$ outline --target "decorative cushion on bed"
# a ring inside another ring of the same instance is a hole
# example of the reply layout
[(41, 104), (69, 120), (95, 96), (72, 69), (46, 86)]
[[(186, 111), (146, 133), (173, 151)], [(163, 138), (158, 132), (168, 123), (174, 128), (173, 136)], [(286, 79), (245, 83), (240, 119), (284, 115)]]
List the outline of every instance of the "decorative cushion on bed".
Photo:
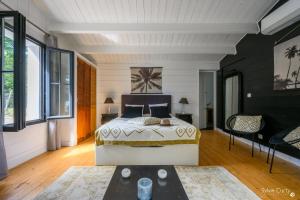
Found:
[(131, 121), (128, 122), (140, 125), (145, 125), (143, 126), (152, 125), (160, 124), (161, 119), (160, 118), (152, 117), (139, 117), (135, 118), (129, 120)]
[[(285, 142), (290, 142), (296, 140), (300, 140), (300, 126), (298, 127), (290, 132), (290, 133), (286, 135), (283, 139)], [(300, 149), (300, 142), (294, 144), (291, 144), (295, 147), (299, 149)]]
[(241, 132), (254, 133), (260, 130), (262, 116), (237, 116), (236, 119), (235, 124), (234, 122), (233, 130)]
[(126, 106), (125, 107), (124, 112), (122, 116), (122, 118), (130, 118), (141, 117), (143, 114), (143, 108), (145, 107), (138, 106), (140, 107)]
[(146, 117), (144, 121), (144, 125), (153, 125), (160, 124), (160, 120), (161, 122), (160, 118), (152, 117)]
[(151, 115), (151, 117), (164, 118), (171, 118), (170, 114), (169, 116), (169, 111), (167, 106), (157, 106), (153, 107), (149, 107)]

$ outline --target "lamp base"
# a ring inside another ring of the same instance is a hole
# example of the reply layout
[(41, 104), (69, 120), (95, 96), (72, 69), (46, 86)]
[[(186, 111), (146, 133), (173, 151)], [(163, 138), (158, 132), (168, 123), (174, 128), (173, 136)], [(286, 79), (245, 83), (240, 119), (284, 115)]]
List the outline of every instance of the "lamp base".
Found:
[(111, 112), (111, 108), (109, 103), (108, 108), (108, 114), (112, 113)]
[(185, 114), (184, 109), (184, 104), (182, 104), (182, 109), (181, 114)]

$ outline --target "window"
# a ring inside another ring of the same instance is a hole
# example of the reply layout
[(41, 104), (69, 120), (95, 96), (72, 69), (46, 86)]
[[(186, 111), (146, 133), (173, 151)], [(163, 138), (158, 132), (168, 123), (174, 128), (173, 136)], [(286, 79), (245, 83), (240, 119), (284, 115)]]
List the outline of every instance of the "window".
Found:
[[(44, 120), (46, 115), (50, 118), (68, 118), (73, 117), (73, 105), (74, 85), (73, 81), (74, 77), (74, 52), (70, 51), (52, 48), (47, 48), (47, 54), (45, 54), (45, 45), (28, 36), (27, 40), (25, 31), (26, 21), (25, 17), (16, 11), (0, 11), (0, 40), (1, 44), (0, 53), (0, 90), (2, 106), (1, 110), (3, 126), (4, 131), (17, 131), (25, 128), (26, 124), (36, 123)], [(44, 60), (46, 59), (47, 70), (44, 70)], [(45, 96), (43, 90), (46, 89)]]
[(21, 14), (16, 11), (0, 11), (0, 21), (1, 25), (0, 32), (1, 47), (0, 54), (1, 71), (0, 80), (1, 87), (0, 88), (1, 92), (2, 110), (2, 115), (1, 117), (4, 131), (17, 131), (23, 129), (25, 126), (25, 104), (24, 106), (25, 98), (24, 100), (25, 92), (25, 84), (24, 75), (25, 63), (23, 62), (25, 57), (25, 18)]
[(35, 122), (40, 121), (44, 119), (43, 114), (43, 59), (43, 52), (44, 46), (38, 42), (31, 38), (27, 38), (26, 41), (26, 122)]
[(74, 71), (73, 67), (74, 57), (74, 53), (70, 51), (52, 48), (48, 48), (47, 53), (47, 101), (48, 99), (47, 108), (47, 114), (49, 118), (64, 118), (73, 117), (73, 83)]

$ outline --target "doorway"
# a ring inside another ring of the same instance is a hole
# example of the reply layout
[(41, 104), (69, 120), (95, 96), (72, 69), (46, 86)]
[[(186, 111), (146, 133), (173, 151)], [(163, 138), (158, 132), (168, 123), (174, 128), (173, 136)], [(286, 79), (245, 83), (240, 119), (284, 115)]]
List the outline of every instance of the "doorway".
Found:
[(199, 128), (203, 130), (213, 130), (215, 125), (215, 104), (216, 106), (215, 99), (216, 101), (215, 94), (216, 96), (215, 89), (215, 72), (213, 71), (200, 71), (199, 74)]
[(225, 76), (223, 85), (224, 89), (224, 95), (223, 99), (224, 105), (224, 117), (223, 115), (224, 120), (224, 124), (225, 130), (229, 130), (228, 129), (226, 122), (228, 118), (235, 114), (241, 113), (242, 109), (242, 74), (239, 72), (233, 72), (226, 76)]

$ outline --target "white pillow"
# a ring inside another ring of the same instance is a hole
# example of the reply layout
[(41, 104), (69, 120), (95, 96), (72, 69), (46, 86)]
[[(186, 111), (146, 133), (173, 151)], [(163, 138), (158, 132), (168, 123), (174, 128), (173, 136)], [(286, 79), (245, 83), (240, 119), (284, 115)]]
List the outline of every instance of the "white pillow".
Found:
[(155, 107), (168, 106), (168, 103), (162, 103), (160, 104), (150, 104), (148, 105), (150, 114), (150, 117), (152, 115), (151, 112), (151, 107)]

